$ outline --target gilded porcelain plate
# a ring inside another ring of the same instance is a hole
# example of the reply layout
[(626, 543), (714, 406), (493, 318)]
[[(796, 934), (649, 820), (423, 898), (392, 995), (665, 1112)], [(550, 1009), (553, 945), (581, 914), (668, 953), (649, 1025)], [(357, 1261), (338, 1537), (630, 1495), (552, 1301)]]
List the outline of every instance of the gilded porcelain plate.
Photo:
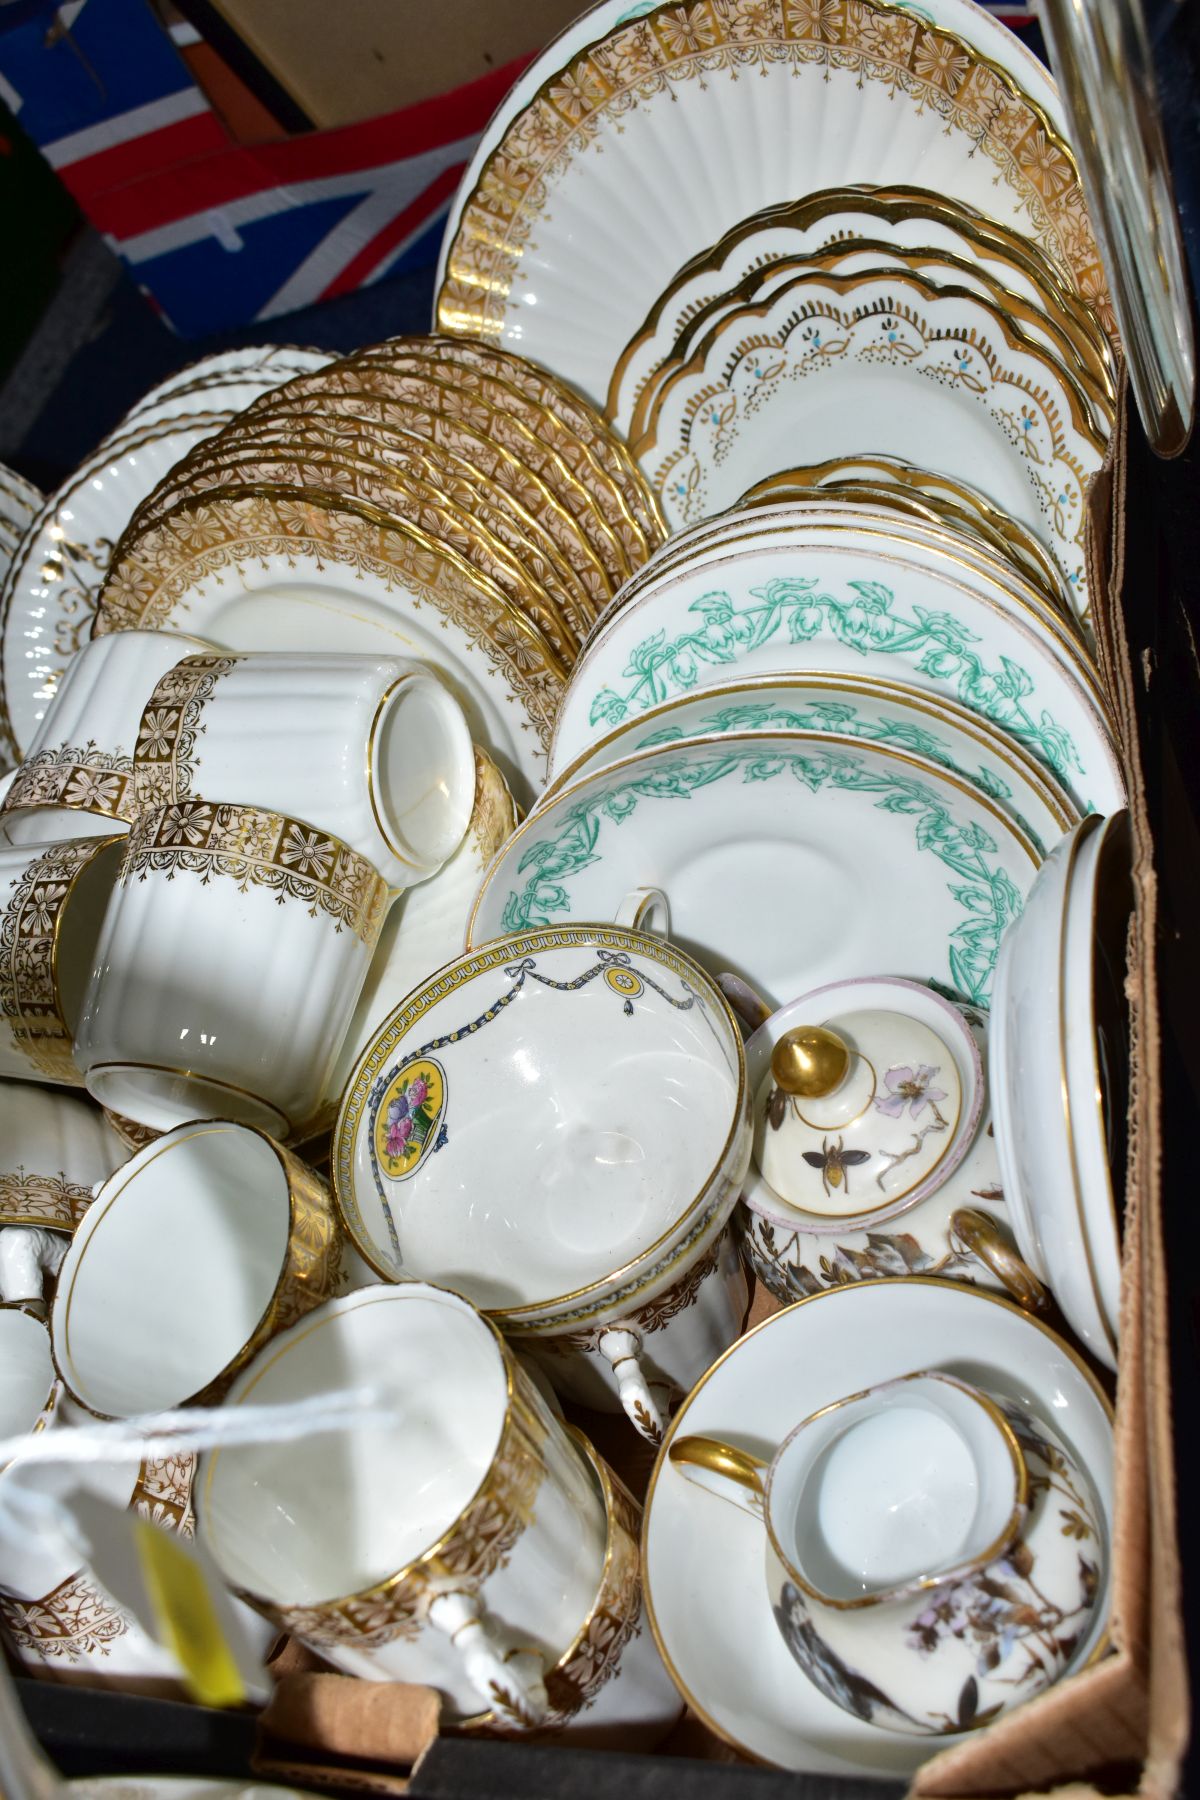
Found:
[(761, 300), (728, 311), (657, 391), (633, 448), (672, 525), (692, 524), (731, 505), (757, 481), (798, 462), (877, 451), (947, 474), (965, 471), (994, 505), (1022, 520), (1050, 550), (1069, 584), (1078, 613), (1087, 612), (1083, 537), (1087, 488), (1104, 457), (1110, 423), (1049, 351), (981, 295), (939, 286), (912, 272), (869, 273), (796, 275)]
[[(660, 1650), (694, 1712), (722, 1738), (751, 1757), (799, 1772), (905, 1778), (931, 1755), (961, 1739), (920, 1740), (854, 1716), (821, 1694), (792, 1659), (773, 1620), (765, 1581), (762, 1527), (753, 1518), (695, 1485), (668, 1459), (672, 1441), (683, 1434), (708, 1434), (768, 1459), (791, 1428), (814, 1410), (875, 1384), (919, 1370), (943, 1370), (1018, 1402), (1053, 1426), (1086, 1471), (1110, 1534), (1113, 1515), (1112, 1408), (1081, 1358), (1064, 1341), (1009, 1302), (941, 1279), (915, 1279), (853, 1282), (805, 1300), (773, 1316), (736, 1344), (697, 1385), (674, 1418), (651, 1479), (642, 1535), (648, 1612)], [(1076, 1660), (1095, 1654), (1107, 1627), (1107, 1594)], [(1084, 1511), (1065, 1490), (1060, 1500), (1064, 1514)], [(1080, 1555), (1090, 1549), (1082, 1520), (1075, 1530)]]
[(944, 1), (921, 15), (871, 0), (849, 7), (770, 0), (712, 0), (699, 12), (664, 4), (633, 15), (619, 4), (598, 8), (542, 55), (486, 136), (470, 167), (449, 230), (436, 310), (440, 329), (507, 344), (569, 380), (601, 405), (622, 349), (673, 276), (715, 237), (762, 208), (820, 188), (856, 182), (918, 184), (957, 199), (1039, 239), (1077, 287), (1103, 292), (1103, 280), (1071, 153), (1045, 108), (1057, 102), (1046, 72), (976, 7)]
[(775, 1006), (824, 982), (881, 971), (939, 983), (976, 1005), (986, 1006), (1001, 938), (1043, 858), (995, 802), (926, 757), (829, 733), (777, 731), (701, 739), (645, 750), (566, 787), (537, 809), (504, 846), (487, 872), (468, 925), (468, 948), (535, 925), (615, 920), (625, 898), (637, 889), (658, 888), (668, 897), (671, 938), (715, 975), (732, 970)]
[(713, 527), (712, 545), (666, 550), (599, 625), (576, 663), (555, 727), (550, 766), (556, 773), (618, 726), (664, 703), (736, 679), (832, 672), (875, 676), (955, 700), (1016, 740), (1067, 789), (1080, 810), (1113, 811), (1123, 803), (1123, 787), (1102, 705), (1088, 680), (1083, 649), (1042, 610), (982, 577), (965, 559), (886, 519), (845, 525), (784, 508), (777, 516), (765, 508), (744, 525), (732, 519)]
[(1078, 811), (1064, 790), (1020, 746), (952, 700), (916, 693), (900, 684), (851, 675), (770, 678), (723, 684), (669, 701), (645, 715), (634, 716), (585, 751), (555, 777), (539, 802), (539, 807), (564, 786), (630, 754), (653, 747), (716, 734), (779, 730), (831, 731), (869, 743), (880, 743), (911, 751), (941, 765), (995, 801), (1044, 854), (1078, 818)]

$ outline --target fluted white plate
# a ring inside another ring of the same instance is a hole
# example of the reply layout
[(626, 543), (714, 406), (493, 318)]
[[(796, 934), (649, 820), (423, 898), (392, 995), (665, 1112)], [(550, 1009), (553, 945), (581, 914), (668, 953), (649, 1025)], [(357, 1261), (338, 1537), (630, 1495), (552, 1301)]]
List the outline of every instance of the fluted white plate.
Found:
[(452, 216), (439, 278), (438, 319), (443, 329), (500, 340), (569, 379), (601, 405), (620, 351), (676, 271), (729, 227), (767, 205), (850, 182), (919, 184), (954, 197), (1043, 239), (1077, 284), (1104, 286), (1073, 165), (1046, 108), (1059, 118), (1052, 82), (1014, 38), (968, 0), (940, 0), (927, 19), (881, 3), (846, 9), (821, 0), (790, 8), (781, 0), (713, 0), (699, 12), (667, 5), (631, 11), (616, 1), (595, 9), (546, 51), (505, 104), (468, 169)]

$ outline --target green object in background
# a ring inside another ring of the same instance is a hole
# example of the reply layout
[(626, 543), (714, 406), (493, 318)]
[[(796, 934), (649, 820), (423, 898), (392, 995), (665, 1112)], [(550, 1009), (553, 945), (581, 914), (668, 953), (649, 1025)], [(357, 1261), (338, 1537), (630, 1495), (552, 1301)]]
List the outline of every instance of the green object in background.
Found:
[(10, 111), (0, 103), (0, 215), (4, 236), (4, 254), (0, 256), (0, 381), (9, 373), (58, 285), (61, 255), (81, 220), (76, 204), (21, 128)]

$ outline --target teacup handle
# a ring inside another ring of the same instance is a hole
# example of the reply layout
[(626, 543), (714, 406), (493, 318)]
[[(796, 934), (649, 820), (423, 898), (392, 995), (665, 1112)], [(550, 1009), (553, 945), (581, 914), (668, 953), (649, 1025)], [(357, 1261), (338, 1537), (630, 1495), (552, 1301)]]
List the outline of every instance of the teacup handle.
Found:
[(503, 1654), (492, 1635), (483, 1603), (478, 1595), (462, 1588), (435, 1595), (427, 1609), (430, 1623), (449, 1638), (463, 1664), (467, 1676), (486, 1705), (506, 1723), (528, 1731), (544, 1722), (549, 1706), (541, 1657), (530, 1649)]
[(723, 972), (718, 977), (718, 983), (731, 1008), (746, 1029), (751, 1034), (770, 1018), (772, 1010), (757, 992), (742, 978), (730, 972)]
[(71, 1239), (68, 1235), (38, 1226), (21, 1224), (4, 1225), (0, 1219), (0, 1299), (7, 1303), (29, 1302), (40, 1303), (44, 1300), (44, 1277), (57, 1276)]
[(662, 937), (670, 936), (670, 914), (669, 903), (664, 892), (657, 887), (641, 887), (630, 890), (618, 907), (614, 922), (619, 927)]
[(640, 1334), (627, 1327), (615, 1327), (602, 1334), (597, 1347), (611, 1365), (618, 1381), (618, 1394), (625, 1412), (641, 1435), (654, 1445), (661, 1443), (664, 1432), (663, 1419), (638, 1358), (642, 1345)]
[(950, 1218), (950, 1239), (965, 1252), (980, 1261), (1002, 1284), (1013, 1299), (1025, 1310), (1040, 1315), (1052, 1313), (1052, 1301), (1047, 1289), (1013, 1247), (1007, 1243), (995, 1220), (980, 1208), (963, 1208), (955, 1211)]
[(766, 1462), (750, 1453), (705, 1435), (689, 1435), (676, 1440), (670, 1447), (669, 1458), (690, 1481), (759, 1519), (764, 1515)]

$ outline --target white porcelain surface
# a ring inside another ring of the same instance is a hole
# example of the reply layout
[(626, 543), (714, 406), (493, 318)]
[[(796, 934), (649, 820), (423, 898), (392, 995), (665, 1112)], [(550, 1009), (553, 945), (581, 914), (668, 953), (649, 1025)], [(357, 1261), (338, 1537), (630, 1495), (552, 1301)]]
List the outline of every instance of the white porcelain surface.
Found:
[(710, 305), (737, 289), (754, 272), (771, 268), (783, 260), (816, 254), (859, 239), (900, 249), (940, 251), (973, 264), (987, 277), (1039, 310), (1053, 304), (1061, 324), (1106, 356), (1103, 337), (1074, 296), (1049, 291), (1045, 281), (1031, 278), (1028, 243), (1000, 230), (982, 215), (959, 210), (936, 194), (891, 186), (868, 200), (842, 188), (811, 195), (791, 207), (767, 208), (753, 220), (743, 221), (704, 254), (660, 296), (615, 370), (607, 408), (618, 429), (628, 433), (638, 398), (654, 383), (678, 343)]
[[(174, 1408), (204, 1394), (259, 1334), (336, 1290), (340, 1245), (327, 1192), (322, 1206), (306, 1191), (294, 1200), (290, 1184), (295, 1176), (269, 1139), (235, 1124), (215, 1122), (180, 1126), (130, 1159), (100, 1188), (71, 1245), (60, 1275), (50, 1322), (58, 1367), (74, 1398), (100, 1416), (123, 1417)], [(300, 1281), (293, 1274), (298, 1243), (307, 1266)], [(300, 1176), (310, 1190), (315, 1178)]]
[[(228, 827), (244, 831), (247, 853), (226, 855), (203, 847), (211, 831), (221, 829), (222, 810), (203, 806), (186, 809), (177, 830), (162, 813), (158, 834), (173, 840), (145, 850), (139, 869), (128, 868), (110, 896), (75, 1034), (75, 1056), (93, 1098), (125, 1117), (157, 1131), (200, 1117), (228, 1117), (260, 1126), (279, 1138), (302, 1133), (319, 1109), (370, 962), (379, 920), (379, 877), (360, 865), (356, 900), (344, 906), (330, 874), (347, 867), (345, 855), (312, 828), (263, 813), (236, 827), (242, 808)], [(375, 895), (373, 923), (358, 929), (367, 888)], [(258, 857), (251, 840), (260, 823), (267, 844)]]
[(1123, 791), (1108, 726), (1076, 660), (1034, 611), (1026, 611), (999, 585), (976, 580), (964, 563), (897, 529), (802, 524), (785, 508), (778, 521), (746, 527), (746, 540), (717, 541), (712, 550), (639, 585), (590, 640), (573, 671), (556, 726), (551, 769), (557, 771), (624, 721), (682, 695), (734, 678), (859, 672), (905, 682), (922, 692), (947, 695), (1012, 735), (1062, 782), (1080, 808), (1109, 809), (1122, 803)]
[[(0, 1364), (3, 1368), (3, 1380), (0, 1384), (0, 1440), (15, 1438), (32, 1431), (50, 1401), (56, 1378), (47, 1328), (42, 1321), (15, 1305), (0, 1306)], [(0, 1476), (8, 1464), (5, 1458), (0, 1463)]]
[[(190, 657), (147, 697), (135, 754), (138, 797), (143, 805), (196, 797), (267, 808), (336, 835), (372, 863), (396, 890), (434, 873), (460, 845), (470, 813), (474, 787), (474, 757), (462, 710), (447, 689), (421, 665), (393, 657), (303, 652), (262, 652), (235, 658)], [(95, 641), (112, 645), (130, 634), (114, 633)], [(177, 709), (185, 706), (186, 736), (180, 734)], [(171, 634), (140, 634), (167, 644)]]
[(405, 890), (388, 914), (330, 1083), (328, 1098), (337, 1105), (361, 1057), (365, 1055), (383, 1021), (432, 971), (453, 960), (461, 950), (470, 909), (484, 871), (517, 822), (516, 806), (502, 775), (487, 754), (475, 748), (475, 801), (462, 843), (437, 874)]
[(1095, 872), (1106, 824), (1092, 816), (1056, 848), (1030, 894), (1027, 914), (1005, 940), (999, 960), (992, 1032), (997, 1148), (1018, 1242), (1028, 1263), (1053, 1289), (1071, 1325), (1092, 1353), (1115, 1369), (1120, 1256), (1107, 1160), (1099, 1133), (1091, 970)]
[(546, 751), (505, 665), (492, 660), (480, 638), (435, 604), (429, 591), (412, 590), (377, 569), (338, 562), (299, 543), (286, 555), (264, 542), (256, 545), (253, 560), (240, 565), (236, 583), (225, 573), (188, 577), (182, 595), (162, 622), (164, 628), (203, 636), (227, 652), (300, 651), (317, 656), (333, 651), (398, 657), (424, 663), (434, 670), (463, 708), (472, 740), (485, 746), (496, 759), (518, 799), (526, 803), (544, 779)]
[(141, 397), (127, 417), (136, 421), (169, 398), (186, 396), (188, 405), (200, 405), (199, 397), (211, 388), (239, 384), (255, 385), (265, 389), (327, 365), (332, 359), (327, 352), (294, 345), (249, 345), (214, 352), (176, 371)]
[[(946, 1736), (964, 1727), (974, 1729), (1033, 1697), (1065, 1673), (1089, 1630), (1108, 1554), (1090, 1484), (1053, 1431), (1004, 1399), (936, 1372), (916, 1372), (856, 1394), (803, 1420), (783, 1441), (763, 1477), (766, 1581), (777, 1624), (794, 1659), (822, 1693), (853, 1716), (920, 1735)], [(746, 1505), (746, 1490), (726, 1483), (723, 1495)], [(690, 1473), (685, 1444), (675, 1440), (679, 1466)], [(1064, 1518), (1077, 1526), (1077, 1534), (1063, 1533)]]
[(103, 1181), (127, 1157), (127, 1150), (100, 1111), (86, 1097), (28, 1082), (0, 1081), (0, 1142), (4, 1147), (4, 1169), (0, 1176), (0, 1218), (34, 1224), (44, 1219), (56, 1224), (64, 1209), (85, 1205), (97, 1183)]
[[(182, 1670), (174, 1655), (156, 1643), (128, 1610), (117, 1602), (82, 1556), (77, 1532), (64, 1503), (79, 1490), (94, 1495), (186, 1538), (194, 1529), (191, 1496), (195, 1459), (191, 1453), (143, 1461), (135, 1454), (77, 1462), (37, 1460), (35, 1437), (29, 1450), (0, 1473), (0, 1616), (27, 1676), (181, 1698)], [(69, 1404), (59, 1397), (48, 1430), (55, 1433), (73, 1428)]]
[(413, 995), (381, 1030), (347, 1090), (334, 1139), (334, 1181), (344, 1219), (359, 1248), (379, 1269), (452, 1283), (516, 1330), (570, 1329), (577, 1321), (620, 1315), (622, 1291), (654, 1293), (650, 1275), (661, 1262), (660, 1285), (671, 1278), (690, 1233), (699, 1241), (714, 1235), (735, 1201), (749, 1144), (740, 1038), (719, 993), (669, 947), (635, 933), (588, 928), (516, 938), (461, 957)]
[[(746, 1047), (748, 1077), (755, 1104), (755, 1166), (773, 1193), (799, 1212), (827, 1220), (859, 1218), (866, 1212), (890, 1216), (901, 1206), (912, 1206), (937, 1189), (953, 1173), (975, 1138), (984, 1104), (983, 1066), (972, 1032), (961, 1011), (918, 982), (862, 978), (811, 991), (784, 1006), (753, 1034)], [(850, 1053), (850, 1063), (841, 1086), (822, 1098), (783, 1097), (788, 1104), (773, 1107), (772, 1053), (784, 1034), (804, 1026), (826, 1028), (838, 1034)], [(840, 1158), (847, 1150), (860, 1153), (843, 1168)], [(835, 1149), (832, 1168), (827, 1150)]]
[[(1063, 1341), (1011, 1305), (950, 1282), (870, 1282), (838, 1288), (778, 1313), (740, 1342), (694, 1390), (674, 1421), (651, 1482), (643, 1544), (651, 1621), (668, 1664), (693, 1708), (728, 1742), (765, 1761), (808, 1773), (907, 1777), (930, 1752), (927, 1742), (851, 1716), (824, 1696), (796, 1666), (775, 1627), (762, 1573), (762, 1526), (733, 1507), (717, 1504), (669, 1462), (670, 1443), (679, 1435), (708, 1434), (766, 1459), (797, 1419), (850, 1393), (918, 1368), (941, 1369), (1016, 1403), (1055, 1431), (1094, 1485), (1105, 1533), (1112, 1531), (1112, 1413), (1095, 1380)], [(1106, 1620), (1108, 1583), (1103, 1578), (1093, 1627), (1078, 1654), (1084, 1661), (1098, 1645)]]
[(12, 843), (31, 843), (62, 837), (108, 834), (126, 828), (135, 811), (133, 757), (143, 708), (161, 677), (183, 656), (208, 650), (206, 643), (153, 632), (129, 632), (86, 641), (70, 661), (34, 735), (0, 814), (0, 836)]
[(774, 729), (835, 729), (840, 735), (910, 749), (959, 775), (1001, 804), (1004, 810), (1044, 851), (1077, 821), (1077, 809), (1061, 785), (1018, 743), (946, 695), (915, 692), (901, 683), (849, 673), (784, 676), (726, 682), (682, 695), (627, 718), (556, 773), (538, 804), (567, 783), (606, 766), (635, 751), (695, 736)]
[(1053, 554), (1069, 583), (1080, 613), (1086, 612), (1086, 573), (1083, 544), (1086, 484), (1102, 463), (1106, 438), (1050, 352), (1035, 345), (982, 297), (941, 290), (913, 273), (796, 276), (758, 304), (734, 308), (709, 330), (685, 365), (665, 380), (634, 450), (672, 525), (690, 524), (733, 504), (758, 480), (789, 467), (873, 449), (949, 475), (966, 469), (996, 507), (1025, 523)]
[[(486, 1617), (485, 1631), (495, 1647), (532, 1647), (547, 1668), (569, 1647), (595, 1596), (604, 1559), (606, 1510), (586, 1462), (475, 1310), (457, 1295), (406, 1282), (332, 1302), (280, 1338), (235, 1384), (225, 1405), (277, 1403), (350, 1389), (370, 1389), (395, 1415), (318, 1437), (211, 1452), (202, 1461), (197, 1503), (202, 1537), (228, 1581), (269, 1608), (303, 1608), (311, 1624), (293, 1617), (292, 1625), (343, 1671), (370, 1679), (427, 1682), (437, 1687), (452, 1715), (477, 1714), (480, 1700), (465, 1660), (428, 1615), (464, 1581), (419, 1561), (451, 1530), (478, 1493), (491, 1492), (505, 1535), (491, 1556), (485, 1543), (475, 1545), (472, 1588)], [(404, 1570), (405, 1579), (366, 1607), (375, 1627), (326, 1642), (308, 1610), (341, 1596), (341, 1606)], [(508, 1430), (513, 1383), (526, 1421), (522, 1452), (499, 1478), (491, 1463)], [(389, 1617), (389, 1594), (405, 1615)]]
[[(619, 352), (675, 271), (732, 225), (768, 204), (848, 182), (919, 183), (1040, 236), (1065, 261), (1066, 210), (1057, 194), (1058, 232), (1047, 230), (1035, 190), (993, 128), (994, 113), (977, 123), (969, 117), (970, 81), (952, 117), (931, 102), (926, 82), (907, 65), (919, 25), (882, 8), (885, 28), (871, 41), (839, 19), (803, 42), (782, 11), (744, 15), (734, 3), (717, 6), (702, 35), (679, 35), (673, 14), (663, 6), (645, 26), (617, 0), (588, 14), (541, 55), (493, 121), (463, 179), (449, 223), (438, 276), (441, 327), (486, 336), (469, 306), (478, 279), (499, 286), (487, 322), (502, 342), (554, 370), (602, 404)], [(527, 159), (541, 178), (514, 183), (526, 202), (513, 221), (494, 206), (492, 243), (509, 250), (511, 259), (478, 258), (461, 228), (493, 153), (510, 167)], [(935, 21), (1014, 67), (1041, 104), (1056, 104), (1046, 72), (976, 7), (956, 2), (936, 9)], [(533, 97), (549, 82), (551, 92), (584, 95), (559, 114)], [(594, 57), (602, 75), (572, 65), (584, 49), (608, 39)], [(765, 40), (784, 49), (756, 58), (753, 46)], [(1075, 183), (1073, 217), (1083, 208)]]
[(97, 945), (120, 861), (120, 843), (106, 838), (80, 838), (44, 844), (0, 845), (0, 939), (4, 1003), (0, 1020), (0, 1078), (51, 1081), (71, 1086), (82, 1086), (82, 1073), (72, 1048)]
[[(1041, 858), (992, 802), (923, 758), (826, 734), (777, 732), (721, 736), (642, 752), (576, 783), (534, 813), (501, 851), (488, 873), (470, 925), (470, 942), (479, 944), (505, 930), (611, 915), (630, 888), (653, 885), (667, 894), (675, 938), (713, 973), (740, 973), (773, 1004), (833, 979), (880, 969), (945, 983), (985, 1006), (1000, 938)], [(887, 869), (888, 905), (878, 905), (880, 872)]]

